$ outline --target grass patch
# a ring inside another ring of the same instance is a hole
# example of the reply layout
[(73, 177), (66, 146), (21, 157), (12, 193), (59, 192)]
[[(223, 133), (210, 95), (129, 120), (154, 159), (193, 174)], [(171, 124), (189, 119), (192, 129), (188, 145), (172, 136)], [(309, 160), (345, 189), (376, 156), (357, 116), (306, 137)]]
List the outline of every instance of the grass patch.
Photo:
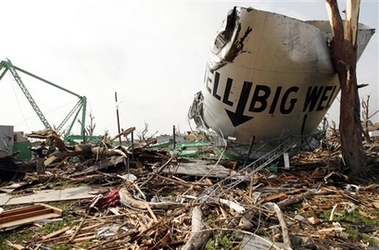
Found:
[[(361, 212), (357, 209), (350, 212), (345, 211), (334, 214), (334, 222), (339, 222), (342, 227), (346, 229), (345, 231), (348, 236), (350, 240), (355, 242), (358, 241), (368, 242), (370, 246), (378, 246), (378, 243), (372, 240), (362, 228), (367, 227), (375, 228), (374, 229), (379, 227), (379, 219), (378, 221), (379, 210), (377, 209), (370, 211), (370, 216), (366, 216), (365, 212)], [(331, 210), (321, 212), (320, 216), (323, 220), (328, 221), (331, 214)]]
[(231, 250), (233, 247), (235, 240), (236, 237), (234, 233), (230, 234), (219, 233), (219, 234), (214, 235), (214, 237), (207, 242), (206, 245), (205, 249), (208, 250), (216, 250), (220, 249), (227, 250)]

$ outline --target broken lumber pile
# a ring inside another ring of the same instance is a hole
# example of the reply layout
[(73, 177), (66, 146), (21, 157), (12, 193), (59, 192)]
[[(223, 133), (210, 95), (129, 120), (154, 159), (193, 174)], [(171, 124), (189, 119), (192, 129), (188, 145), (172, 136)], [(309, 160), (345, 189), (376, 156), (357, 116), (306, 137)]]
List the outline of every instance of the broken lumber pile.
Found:
[[(181, 161), (172, 157), (153, 158), (130, 167), (123, 155), (113, 155), (102, 158), (101, 162), (91, 161), (92, 165), (83, 168), (83, 162), (64, 164), (55, 171), (55, 177), (45, 184), (40, 183), (38, 188), (66, 183), (79, 183), (98, 188), (99, 192), (90, 199), (73, 200), (70, 211), (63, 211), (63, 219), (67, 222), (60, 227), (44, 233), (36, 233), (31, 239), (20, 241), (15, 240), (7, 242), (7, 246), (16, 249), (21, 246), (25, 249), (33, 249), (37, 246), (48, 248), (63, 245), (68, 246), (72, 249), (327, 249), (363, 249), (379, 243), (376, 233), (379, 228), (379, 203), (378, 184), (354, 180), (339, 172), (338, 146), (334, 152), (330, 147), (309, 153), (304, 152), (291, 160), (291, 170), (280, 167), (249, 172), (250, 178), (246, 180), (238, 164), (229, 164), (233, 169), (214, 161)], [(75, 216), (74, 220), (69, 221), (68, 213)]]

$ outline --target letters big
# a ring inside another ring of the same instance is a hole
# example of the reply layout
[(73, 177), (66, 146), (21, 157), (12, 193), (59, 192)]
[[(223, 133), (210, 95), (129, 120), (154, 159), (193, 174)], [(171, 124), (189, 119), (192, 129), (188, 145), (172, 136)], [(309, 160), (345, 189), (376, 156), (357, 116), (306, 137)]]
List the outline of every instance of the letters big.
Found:
[[(257, 84), (252, 92), (253, 84), (254, 83), (248, 81), (244, 81), (238, 101), (237, 108), (242, 109), (241, 111), (245, 110), (247, 104), (248, 106), (248, 112), (259, 113), (264, 112), (267, 108), (269, 114), (274, 114), (277, 110), (278, 104), (279, 106), (278, 111), (282, 114), (289, 114), (294, 110), (295, 106), (298, 102), (299, 97), (297, 95), (299, 88), (298, 86), (292, 86), (284, 90), (282, 86), (278, 86), (274, 89), (270, 88), (270, 86)], [(302, 112), (323, 111), (321, 110), (329, 109), (337, 93), (337, 86), (309, 86), (304, 101)], [(230, 99), (230, 95), (234, 80), (228, 77), (225, 86), (224, 93), (219, 93), (220, 77), (220, 73), (216, 71), (214, 73), (214, 81), (208, 74), (207, 79), (207, 89), (212, 96), (221, 101), (226, 105), (233, 107), (234, 103)], [(252, 96), (250, 104), (247, 103), (249, 97), (252, 93)], [(269, 102), (269, 98), (273, 93), (273, 98)]]

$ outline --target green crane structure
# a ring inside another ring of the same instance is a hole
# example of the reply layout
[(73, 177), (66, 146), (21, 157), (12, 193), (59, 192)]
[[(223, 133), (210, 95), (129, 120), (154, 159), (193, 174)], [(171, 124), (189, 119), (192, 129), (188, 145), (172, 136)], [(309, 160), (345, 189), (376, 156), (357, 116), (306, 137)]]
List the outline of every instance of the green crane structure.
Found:
[(40, 77), (26, 71), (12, 64), (10, 60), (9, 59), (0, 62), (0, 81), (6, 73), (10, 71), (13, 77), (21, 89), (27, 99), (38, 116), (45, 127), (46, 128), (52, 128), (50, 124), (47, 120), (43, 113), (40, 109), (30, 93), (22, 81), (17, 71), (19, 71), (30, 76), (75, 96), (79, 99), (73, 108), (69, 113), (63, 120), (56, 129), (57, 134), (62, 134), (62, 129), (74, 114), (74, 117), (71, 123), (68, 127), (63, 136), (65, 140), (71, 136), (71, 131), (74, 124), (81, 111), (81, 132), (80, 136), (85, 140), (85, 128), (86, 106), (87, 101), (85, 96), (81, 96), (73, 92), (55, 84)]

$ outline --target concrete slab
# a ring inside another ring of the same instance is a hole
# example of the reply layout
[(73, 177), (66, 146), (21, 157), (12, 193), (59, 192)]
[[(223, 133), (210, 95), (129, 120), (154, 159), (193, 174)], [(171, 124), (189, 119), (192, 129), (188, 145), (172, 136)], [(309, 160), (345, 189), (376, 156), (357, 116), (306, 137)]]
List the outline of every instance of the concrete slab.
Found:
[(46, 190), (36, 191), (35, 194), (22, 196), (23, 197), (14, 197), (8, 194), (0, 195), (0, 206), (11, 205), (28, 204), (40, 202), (41, 203), (45, 202), (58, 201), (70, 200), (83, 199), (92, 198), (95, 196), (91, 187), (79, 187), (77, 188), (72, 188), (61, 190)]

